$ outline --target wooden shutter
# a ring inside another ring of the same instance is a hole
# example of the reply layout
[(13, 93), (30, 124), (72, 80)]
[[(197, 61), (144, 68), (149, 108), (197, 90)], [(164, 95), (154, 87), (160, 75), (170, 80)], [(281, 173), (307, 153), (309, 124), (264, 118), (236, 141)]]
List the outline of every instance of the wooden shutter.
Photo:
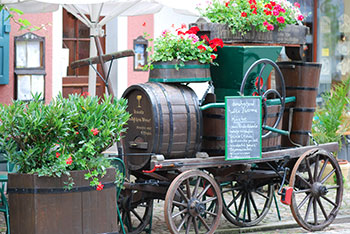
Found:
[(8, 15), (7, 11), (2, 10), (0, 13), (0, 85), (7, 84), (9, 83), (9, 39), (10, 25), (9, 20), (6, 20), (6, 19)]

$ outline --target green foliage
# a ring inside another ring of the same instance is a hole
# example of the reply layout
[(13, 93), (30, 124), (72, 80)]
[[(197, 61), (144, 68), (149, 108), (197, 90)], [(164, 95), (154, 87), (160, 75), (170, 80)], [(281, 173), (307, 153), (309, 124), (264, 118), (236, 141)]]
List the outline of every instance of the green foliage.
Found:
[(350, 102), (350, 98), (348, 96), (350, 89), (350, 76), (348, 79), (341, 82), (333, 86), (333, 89), (329, 92), (323, 94), (322, 96), (324, 103), (322, 106), (317, 108), (314, 117), (312, 128), (312, 132), (316, 142), (320, 143), (337, 142), (341, 145), (342, 140), (342, 136), (345, 132), (349, 130), (350, 123), (346, 122), (344, 117), (346, 113), (350, 110), (349, 106)]
[(277, 25), (280, 30), (284, 28), (286, 25), (300, 23), (304, 18), (299, 9), (300, 5), (296, 4), (294, 5), (286, 0), (277, 0), (273, 1), (267, 0), (229, 0), (225, 1), (219, 0), (214, 0), (204, 7), (199, 6), (198, 9), (201, 15), (208, 18), (211, 22), (227, 24), (231, 29), (233, 33), (239, 32), (244, 34), (248, 31), (252, 30), (253, 26), (258, 31), (264, 32), (273, 30)]
[[(204, 64), (209, 63), (216, 65), (218, 64), (213, 61), (216, 59), (217, 55), (215, 52), (218, 46), (222, 47), (223, 43), (221, 39), (214, 39), (209, 42), (209, 38), (200, 38), (196, 35), (199, 30), (199, 27), (193, 27), (187, 31), (185, 24), (180, 28), (176, 29), (172, 31), (168, 30), (164, 30), (161, 36), (156, 38), (154, 41), (154, 48), (150, 47), (146, 48), (148, 52), (154, 52), (149, 57), (149, 64), (145, 66), (145, 69), (152, 68), (152, 63), (157, 62), (177, 61), (178, 68), (184, 66), (184, 62), (189, 61), (197, 61)], [(145, 35), (146, 37), (149, 35)]]
[[(24, 173), (38, 173), (39, 176), (55, 176), (59, 177), (65, 174), (69, 176), (69, 171), (74, 170), (87, 170), (86, 179), (90, 180), (92, 186), (96, 186), (99, 184), (98, 177), (104, 175), (106, 168), (110, 166), (109, 161), (103, 156), (102, 152), (113, 145), (113, 143), (120, 140), (120, 134), (126, 130), (124, 126), (129, 118), (130, 114), (126, 112), (126, 100), (122, 99), (118, 100), (106, 96), (102, 99), (95, 97), (75, 95), (71, 95), (66, 99), (60, 96), (47, 105), (40, 101), (40, 95), (35, 95), (33, 101), (27, 102), (19, 101), (15, 101), (10, 105), (0, 105), (0, 116), (1, 120), (0, 129), (0, 144), (4, 147), (7, 152), (9, 161), (19, 166), (19, 172)], [(67, 182), (68, 187), (73, 186), (73, 180)]]

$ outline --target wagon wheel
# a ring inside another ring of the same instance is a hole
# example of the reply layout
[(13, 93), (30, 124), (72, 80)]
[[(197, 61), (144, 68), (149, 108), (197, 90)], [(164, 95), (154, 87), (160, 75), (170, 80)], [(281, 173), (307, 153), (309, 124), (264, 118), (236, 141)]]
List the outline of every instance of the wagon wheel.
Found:
[[(133, 234), (141, 233), (147, 226), (149, 224), (152, 217), (153, 203), (152, 199), (143, 200), (145, 199), (139, 199), (139, 196), (143, 194), (132, 191), (130, 195), (126, 196), (122, 193), (118, 201), (119, 206), (125, 231)], [(119, 231), (122, 233), (122, 230)]]
[(219, 224), (220, 219), (222, 212), (222, 199), (220, 193), (220, 189), (215, 180), (207, 174), (202, 171), (194, 170), (190, 170), (182, 173), (175, 178), (168, 189), (165, 200), (164, 212), (165, 214), (165, 220), (169, 229), (173, 234), (182, 232), (185, 233), (193, 232), (197, 234), (204, 231), (207, 233), (214, 233)]
[(227, 220), (235, 225), (242, 227), (247, 227), (256, 225), (261, 222), (268, 212), (272, 202), (273, 198), (273, 194), (274, 186), (270, 184), (256, 184), (252, 179), (247, 181), (232, 181), (225, 183), (221, 183), (222, 194), (224, 207), (223, 212), (224, 215)]
[[(245, 74), (240, 88), (240, 94), (243, 95), (245, 94), (246, 84), (251, 81), (251, 74), (256, 67), (262, 65), (261, 69), (258, 76), (256, 77), (256, 81), (255, 87), (257, 91), (257, 95), (262, 97), (262, 106), (264, 110), (264, 114), (262, 118), (262, 127), (266, 126), (267, 117), (268, 115), (267, 104), (267, 100), (272, 96), (276, 98), (280, 99), (281, 105), (278, 115), (275, 122), (271, 127), (276, 128), (280, 122), (282, 118), (285, 106), (285, 100), (286, 96), (285, 85), (284, 79), (281, 71), (276, 63), (269, 59), (260, 59), (252, 64)], [(275, 70), (278, 75), (280, 82), (280, 89), (281, 93), (274, 89), (269, 89), (265, 92), (262, 91), (261, 77), (267, 65), (271, 65)], [(271, 131), (267, 131), (261, 136), (264, 138), (271, 134)], [(253, 95), (252, 93), (249, 95)]]
[(310, 231), (315, 231), (322, 230), (333, 222), (340, 208), (342, 199), (343, 189), (343, 177), (339, 166), (335, 158), (329, 153), (323, 150), (310, 150), (302, 155), (298, 160), (294, 166), (290, 178), (290, 187), (293, 187), (292, 202), (290, 207), (294, 218), (300, 226)]

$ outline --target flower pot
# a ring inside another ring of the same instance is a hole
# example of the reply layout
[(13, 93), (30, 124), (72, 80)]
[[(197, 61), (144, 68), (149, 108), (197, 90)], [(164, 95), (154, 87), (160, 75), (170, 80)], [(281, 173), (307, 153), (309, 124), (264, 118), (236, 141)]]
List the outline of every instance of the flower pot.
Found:
[(211, 80), (210, 73), (210, 69), (209, 71), (210, 65), (208, 64), (203, 64), (196, 61), (191, 61), (185, 62), (185, 66), (177, 66), (178, 61), (170, 61), (168, 62), (157, 62), (153, 63), (153, 68), (154, 69), (150, 70), (149, 81), (153, 82), (174, 83), (202, 82), (206, 82)]
[[(282, 48), (281, 46), (242, 46), (226, 45), (222, 48), (218, 48), (217, 53), (219, 57), (215, 60), (220, 66), (211, 66), (210, 70), (215, 90), (216, 97), (218, 102), (224, 102), (226, 96), (237, 96), (240, 89), (243, 78), (246, 72), (254, 62), (262, 58), (266, 58), (275, 61), (278, 57)], [(254, 88), (254, 82), (264, 64), (261, 64), (252, 71), (247, 83), (245, 91), (245, 95), (252, 95)], [(265, 83), (272, 69), (272, 66), (267, 66), (262, 74)]]
[(233, 34), (230, 29), (226, 24), (214, 23), (210, 23), (200, 20), (195, 23), (191, 24), (198, 26), (201, 32), (207, 34), (210, 39), (215, 38), (222, 38), (223, 42), (228, 44), (233, 43), (251, 43), (284, 44), (306, 44), (306, 36), (309, 32), (309, 28), (305, 26), (301, 25), (287, 25), (283, 30), (279, 30), (278, 27), (271, 31), (264, 32), (256, 31), (253, 26), (252, 30), (244, 34), (237, 32)]
[(64, 182), (68, 180), (64, 175), (62, 178), (50, 177), (39, 177), (34, 174), (27, 174), (9, 173), (8, 187), (10, 214), (10, 227), (12, 233), (41, 234), (53, 233), (58, 234), (90, 234), (112, 232), (117, 231), (116, 190), (114, 182), (116, 173), (114, 168), (107, 168), (107, 174), (99, 180), (105, 185), (103, 191), (98, 191), (94, 188), (89, 186), (89, 181), (84, 179), (84, 175), (88, 171), (71, 171), (75, 184), (72, 190), (64, 190)]

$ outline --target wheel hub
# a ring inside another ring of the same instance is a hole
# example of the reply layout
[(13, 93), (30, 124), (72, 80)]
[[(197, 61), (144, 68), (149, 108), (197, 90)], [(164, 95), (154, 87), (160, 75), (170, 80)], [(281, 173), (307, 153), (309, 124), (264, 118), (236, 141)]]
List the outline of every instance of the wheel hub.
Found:
[(323, 196), (327, 194), (328, 193), (328, 189), (322, 184), (317, 182), (312, 185), (311, 191), (314, 196)]
[(193, 216), (203, 215), (206, 209), (205, 206), (206, 205), (198, 200), (199, 199), (193, 198), (188, 203), (188, 207), (189, 213)]

